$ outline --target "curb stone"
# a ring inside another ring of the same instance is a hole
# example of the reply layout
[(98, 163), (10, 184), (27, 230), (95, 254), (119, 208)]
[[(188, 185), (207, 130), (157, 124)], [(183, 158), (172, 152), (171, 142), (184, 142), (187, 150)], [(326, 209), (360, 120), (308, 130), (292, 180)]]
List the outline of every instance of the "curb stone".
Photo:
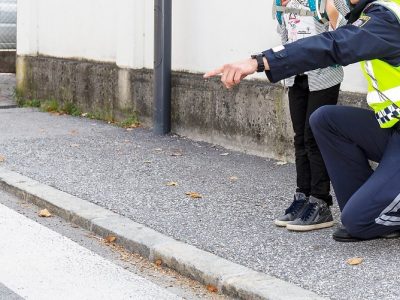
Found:
[(291, 300), (319, 300), (328, 299), (290, 283), (268, 275), (237, 264), (195, 247), (175, 240), (174, 239), (92, 203), (38, 182), (15, 172), (0, 167), (0, 188), (40, 207), (44, 207), (64, 219), (103, 237), (111, 234), (116, 236), (118, 243), (128, 250), (139, 254), (152, 261), (160, 259), (164, 265), (177, 271), (183, 275), (190, 277), (204, 284), (210, 284), (215, 286), (226, 295), (246, 299)]

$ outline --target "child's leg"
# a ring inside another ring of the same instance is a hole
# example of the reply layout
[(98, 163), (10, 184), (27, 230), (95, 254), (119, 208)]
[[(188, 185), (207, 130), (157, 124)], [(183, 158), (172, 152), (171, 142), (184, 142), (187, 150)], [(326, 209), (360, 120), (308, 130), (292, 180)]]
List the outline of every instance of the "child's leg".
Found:
[(330, 179), (321, 154), (311, 129), (309, 122), (310, 115), (318, 108), (325, 105), (336, 105), (338, 100), (340, 84), (323, 90), (310, 92), (305, 126), (304, 135), (305, 146), (310, 166), (311, 174), (311, 195), (325, 201), (328, 205), (332, 205), (332, 198), (330, 194)]
[(309, 196), (311, 188), (310, 184), (311, 180), (311, 175), (310, 166), (305, 147), (304, 138), (307, 110), (309, 90), (308, 89), (308, 83), (307, 76), (296, 76), (296, 78), (294, 86), (289, 88), (289, 104), (291, 119), (295, 135), (294, 138), (295, 155), (296, 171), (297, 191), (305, 194)]

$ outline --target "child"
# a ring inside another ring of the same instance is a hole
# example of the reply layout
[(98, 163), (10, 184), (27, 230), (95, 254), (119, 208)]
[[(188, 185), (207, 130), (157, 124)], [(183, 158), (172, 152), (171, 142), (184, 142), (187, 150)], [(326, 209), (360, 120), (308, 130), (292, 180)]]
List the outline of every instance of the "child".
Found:
[[(329, 207), (332, 205), (332, 197), (330, 193), (330, 180), (325, 165), (309, 124), (309, 117), (316, 109), (324, 105), (333, 105), (337, 104), (340, 86), (343, 79), (343, 70), (341, 66), (332, 66), (323, 69), (319, 69), (294, 76), (286, 80), (286, 84), (289, 88), (289, 107), (294, 133), (295, 158), (297, 181), (297, 187), (293, 201), (283, 214), (274, 221), (277, 226), (281, 226), (294, 231), (306, 231), (330, 227), (334, 224), (332, 215)], [(333, 3), (332, 0), (328, 0), (326, 7), (329, 22), (324, 23), (311, 16), (299, 15), (299, 11), (310, 11), (308, 0), (283, 0), (282, 5), (286, 7), (287, 11), (282, 13), (278, 30), (284, 44), (327, 31), (347, 23), (343, 16), (350, 10), (344, 0), (337, 0), (338, 3)]]

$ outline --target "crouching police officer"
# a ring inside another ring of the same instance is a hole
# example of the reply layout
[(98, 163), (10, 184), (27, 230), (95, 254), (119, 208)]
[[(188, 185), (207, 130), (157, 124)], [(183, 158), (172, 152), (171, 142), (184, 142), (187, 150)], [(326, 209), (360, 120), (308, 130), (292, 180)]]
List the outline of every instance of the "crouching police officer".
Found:
[[(242, 79), (251, 74), (264, 71), (271, 82), (277, 82), (282, 79), (311, 70), (337, 64), (346, 65), (361, 61), (368, 84), (367, 102), (373, 110), (341, 106), (325, 106), (318, 109), (310, 118), (310, 124), (326, 164), (337, 198), (341, 212), (342, 227), (334, 231), (333, 238), (338, 241), (357, 241), (383, 237), (388, 238), (400, 236), (400, 78), (400, 0), (351, 0), (354, 7), (348, 16), (349, 24), (334, 31), (303, 39), (293, 43), (267, 50), (251, 58), (238, 62), (225, 65), (204, 75), (205, 78), (220, 75), (223, 83), (228, 89), (238, 84)], [(374, 171), (370, 168), (369, 160), (379, 162), (378, 168)]]

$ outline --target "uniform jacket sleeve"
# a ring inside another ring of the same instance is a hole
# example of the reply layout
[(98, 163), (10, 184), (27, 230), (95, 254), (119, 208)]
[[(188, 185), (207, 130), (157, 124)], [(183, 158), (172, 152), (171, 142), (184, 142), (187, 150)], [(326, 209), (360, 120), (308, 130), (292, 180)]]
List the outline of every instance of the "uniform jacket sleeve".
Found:
[(351, 24), (346, 25), (335, 30), (307, 38), (279, 47), (267, 50), (263, 52), (268, 61), (270, 68), (266, 73), (271, 82), (276, 82), (294, 75), (319, 68), (323, 68), (337, 64), (345, 66), (360, 61), (374, 59), (380, 59), (394, 66), (400, 66), (400, 24), (395, 15), (382, 6), (372, 5), (364, 11), (364, 14), (370, 18), (359, 27)]

